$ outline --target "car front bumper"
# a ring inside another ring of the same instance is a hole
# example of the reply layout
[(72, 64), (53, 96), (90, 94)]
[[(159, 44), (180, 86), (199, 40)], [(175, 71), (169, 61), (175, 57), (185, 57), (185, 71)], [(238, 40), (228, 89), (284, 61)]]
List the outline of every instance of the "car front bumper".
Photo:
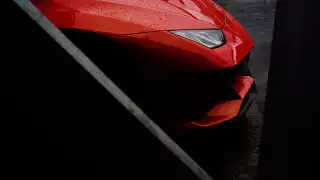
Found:
[(255, 100), (257, 96), (257, 92), (254, 83), (252, 83), (251, 87), (249, 87), (248, 91), (243, 99), (238, 100), (234, 100), (222, 102), (217, 105), (211, 110), (207, 113), (205, 117), (199, 120), (188, 122), (186, 126), (190, 128), (203, 127), (208, 127), (213, 126), (226, 121), (230, 121), (235, 120), (244, 116), (246, 112)]
[(231, 74), (235, 72), (229, 79), (234, 79), (231, 83), (232, 88), (237, 94), (239, 98), (235, 99), (232, 99), (221, 101), (208, 111), (205, 116), (200, 119), (188, 122), (186, 126), (191, 128), (200, 127), (208, 127), (227, 121), (235, 120), (244, 116), (246, 111), (247, 111), (256, 98), (258, 93), (254, 80), (249, 69), (248, 70), (248, 66), (249, 54), (243, 62), (232, 69), (231, 70), (227, 70), (227, 74)]

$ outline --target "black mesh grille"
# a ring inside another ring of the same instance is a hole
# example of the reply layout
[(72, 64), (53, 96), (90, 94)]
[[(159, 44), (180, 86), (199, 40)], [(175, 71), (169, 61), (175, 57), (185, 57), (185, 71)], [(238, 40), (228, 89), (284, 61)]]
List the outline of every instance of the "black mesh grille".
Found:
[(180, 120), (191, 120), (198, 119), (205, 115), (211, 109), (217, 104), (224, 101), (240, 99), (239, 94), (231, 87), (238, 76), (248, 75), (251, 76), (247, 67), (248, 55), (245, 60), (241, 61), (241, 63), (234, 67), (217, 71), (187, 73), (165, 74), (160, 74), (148, 75), (144, 77), (145, 83), (141, 83), (146, 85), (144, 97), (146, 104), (150, 104), (145, 108), (154, 108), (158, 110), (164, 110), (157, 112), (163, 116), (163, 112), (169, 113), (169, 116), (163, 119), (170, 119), (170, 117), (175, 119), (175, 121)]
[[(146, 70), (145, 64), (138, 64), (146, 61), (138, 61), (142, 56), (136, 57), (127, 51), (120, 45), (103, 36), (93, 33), (83, 31), (63, 30), (66, 35), (85, 53), (132, 99), (150, 116), (154, 119), (158, 119), (162, 122), (167, 121), (186, 121), (198, 119), (205, 114), (219, 102), (236, 99), (240, 98), (237, 93), (233, 90), (232, 85), (236, 77), (245, 73), (249, 55), (239, 64), (231, 68), (216, 71), (184, 73), (179, 72), (175, 73), (165, 73), (149, 71)], [(109, 49), (108, 54), (105, 53), (105, 49)]]
[(219, 70), (217, 72), (218, 76), (224, 79), (232, 84), (236, 78), (236, 77), (241, 76), (251, 76), (250, 71), (249, 71), (247, 66), (249, 61), (249, 55), (250, 57), (249, 53), (239, 64), (233, 67)]

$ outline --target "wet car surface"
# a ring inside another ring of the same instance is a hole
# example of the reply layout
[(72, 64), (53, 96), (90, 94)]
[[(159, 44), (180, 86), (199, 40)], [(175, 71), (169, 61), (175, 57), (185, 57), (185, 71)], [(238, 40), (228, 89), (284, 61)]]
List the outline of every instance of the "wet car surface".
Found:
[(243, 118), (238, 121), (231, 121), (206, 129), (205, 131), (196, 129), (179, 134), (175, 139), (186, 151), (216, 179), (233, 179), (237, 177), (252, 173), (245, 170), (248, 166), (256, 165), (258, 152), (257, 149), (259, 141), (251, 139), (259, 139), (259, 129), (262, 123), (262, 116), (265, 90), (268, 72), (268, 60), (269, 60), (272, 35), (273, 16), (275, 4), (271, 1), (227, 0), (220, 0), (216, 2), (219, 3), (245, 27), (255, 42), (255, 46), (251, 54), (251, 59), (249, 67), (253, 74), (257, 78), (256, 82), (260, 95), (255, 106), (252, 107), (247, 114), (247, 118)]

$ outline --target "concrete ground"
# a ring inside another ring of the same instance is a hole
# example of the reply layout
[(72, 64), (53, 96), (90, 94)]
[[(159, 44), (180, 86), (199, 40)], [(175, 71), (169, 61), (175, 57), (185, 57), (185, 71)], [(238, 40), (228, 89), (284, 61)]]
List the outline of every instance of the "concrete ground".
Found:
[(276, 0), (214, 0), (224, 8), (240, 22), (247, 30), (253, 39), (255, 46), (251, 53), (251, 59), (249, 65), (250, 70), (255, 78), (259, 95), (256, 101), (248, 111), (245, 119), (234, 122), (227, 122), (209, 129), (191, 133), (189, 136), (185, 135), (180, 142), (181, 146), (216, 180), (254, 180), (256, 174), (259, 157), (259, 152), (264, 106), (268, 76), (269, 63), (273, 31), (273, 25), (276, 6)]
[(257, 103), (261, 112), (265, 111), (264, 110), (264, 102), (266, 93), (266, 89), (268, 77), (269, 61), (273, 32), (273, 25), (277, 0), (214, 0), (224, 8), (240, 22), (246, 29), (249, 33), (253, 39), (255, 46), (252, 51), (250, 64), (249, 65), (252, 72), (255, 77), (257, 86), (260, 94), (259, 98), (257, 99)]
[(259, 94), (256, 102), (247, 113), (249, 137), (248, 151), (246, 155), (244, 155), (244, 161), (235, 161), (235, 175), (229, 179), (254, 179), (256, 173), (259, 157), (259, 151), (261, 134), (261, 130), (263, 122), (264, 105), (268, 78), (269, 62), (273, 36), (273, 26), (275, 15), (277, 0), (216, 0), (216, 2), (224, 8), (240, 22), (247, 30), (253, 39), (255, 46), (251, 54), (251, 61), (250, 59), (249, 67), (255, 78)]

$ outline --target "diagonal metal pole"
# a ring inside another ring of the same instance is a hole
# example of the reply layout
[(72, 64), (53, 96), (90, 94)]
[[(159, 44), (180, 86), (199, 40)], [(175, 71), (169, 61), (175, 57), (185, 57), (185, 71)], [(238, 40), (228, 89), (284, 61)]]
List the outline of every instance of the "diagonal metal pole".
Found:
[(58, 29), (28, 0), (12, 0), (25, 12), (49, 35), (66, 51), (89, 73), (115, 98), (132, 114), (155, 136), (173, 153), (189, 168), (202, 180), (214, 180), (183, 150), (156, 124), (127, 96), (122, 92), (120, 88), (115, 85), (91, 60), (80, 50)]

